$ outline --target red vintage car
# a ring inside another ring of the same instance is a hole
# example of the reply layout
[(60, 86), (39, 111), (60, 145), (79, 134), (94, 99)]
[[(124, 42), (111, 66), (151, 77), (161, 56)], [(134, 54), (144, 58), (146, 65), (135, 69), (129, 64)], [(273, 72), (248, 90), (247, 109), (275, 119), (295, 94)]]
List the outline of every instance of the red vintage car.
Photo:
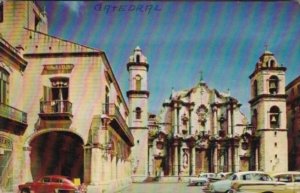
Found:
[(64, 176), (56, 175), (48, 175), (50, 176), (45, 176), (38, 179), (33, 182), (28, 182), (24, 184), (22, 184), (18, 186), (20, 193), (77, 193), (81, 192), (79, 189), (71, 180)]

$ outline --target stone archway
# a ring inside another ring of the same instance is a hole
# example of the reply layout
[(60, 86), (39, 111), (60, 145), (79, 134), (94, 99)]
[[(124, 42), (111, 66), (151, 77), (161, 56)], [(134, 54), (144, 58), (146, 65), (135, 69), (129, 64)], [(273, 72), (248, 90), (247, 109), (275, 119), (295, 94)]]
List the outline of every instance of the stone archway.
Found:
[(31, 165), (30, 167), (33, 179), (36, 179), (42, 176), (47, 175), (61, 175), (70, 177), (72, 179), (76, 178), (80, 178), (81, 182), (83, 181), (83, 142), (82, 138), (74, 133), (66, 131), (51, 131), (35, 136), (30, 142), (31, 152), (30, 157), (31, 161)]

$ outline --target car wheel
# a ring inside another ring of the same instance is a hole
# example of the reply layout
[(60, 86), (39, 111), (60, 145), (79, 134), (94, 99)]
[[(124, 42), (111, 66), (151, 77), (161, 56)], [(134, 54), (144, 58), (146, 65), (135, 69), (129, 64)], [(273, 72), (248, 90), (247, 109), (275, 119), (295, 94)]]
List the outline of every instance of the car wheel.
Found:
[(208, 188), (209, 192), (211, 193), (215, 193), (215, 191), (212, 185), (211, 184)]
[(22, 188), (21, 193), (29, 193), (31, 192), (27, 189), (23, 189)]
[(228, 190), (224, 193), (235, 193), (237, 191), (233, 189), (229, 189), (231, 190)]

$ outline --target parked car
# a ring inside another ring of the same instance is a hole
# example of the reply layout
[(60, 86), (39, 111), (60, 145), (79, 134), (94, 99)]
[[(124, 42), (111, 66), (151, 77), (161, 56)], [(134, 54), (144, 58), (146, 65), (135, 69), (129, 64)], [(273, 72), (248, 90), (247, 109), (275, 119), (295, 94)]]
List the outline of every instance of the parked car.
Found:
[(218, 173), (217, 173), (215, 177), (211, 178), (209, 178), (210, 183), (211, 182), (215, 182), (221, 180), (227, 179), (227, 178), (234, 173), (230, 172), (220, 172)]
[(71, 180), (64, 176), (56, 175), (48, 175), (50, 176), (45, 176), (38, 179), (32, 182), (28, 182), (24, 184), (22, 184), (18, 186), (20, 193), (32, 193), (30, 192), (39, 193), (78, 193), (80, 192), (79, 187), (76, 186)]
[(232, 175), (234, 174), (231, 172), (220, 172), (216, 174), (216, 177), (210, 178), (209, 177), (209, 182), (204, 186), (202, 190), (207, 193), (210, 193), (209, 189), (212, 182), (213, 183), (217, 181), (224, 180), (228, 178), (230, 178), (231, 174)]
[(300, 172), (298, 171), (288, 171), (286, 172), (274, 173), (270, 175), (274, 178), (274, 180), (279, 182), (283, 182), (287, 184), (287, 187), (290, 191), (291, 189), (293, 193), (300, 192)]
[(230, 193), (297, 193), (288, 188), (287, 184), (282, 182), (270, 181), (242, 181), (241, 180), (233, 182), (231, 189), (227, 192)]
[(272, 179), (267, 173), (259, 171), (246, 171), (244, 172), (238, 172), (233, 174), (227, 178), (227, 179), (214, 182), (209, 184), (209, 191), (212, 193), (229, 193), (231, 189), (231, 187), (234, 181), (240, 180), (241, 181), (272, 181)]
[(209, 182), (209, 178), (215, 178), (216, 176), (216, 174), (214, 173), (202, 173), (197, 177), (193, 177), (189, 179), (189, 185), (202, 185), (202, 186), (208, 183)]

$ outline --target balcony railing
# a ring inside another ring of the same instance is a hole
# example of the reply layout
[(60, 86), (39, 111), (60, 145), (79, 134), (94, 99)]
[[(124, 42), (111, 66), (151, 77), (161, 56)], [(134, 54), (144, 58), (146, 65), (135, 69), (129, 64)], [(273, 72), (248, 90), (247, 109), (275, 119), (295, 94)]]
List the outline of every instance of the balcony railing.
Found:
[(27, 113), (23, 112), (22, 111), (8, 105), (1, 103), (0, 104), (0, 116), (4, 118), (18, 122), (23, 124), (27, 124)]
[[(57, 116), (63, 118), (61, 117), (65, 117), (69, 118), (72, 117), (72, 103), (66, 100), (53, 100), (51, 101), (41, 101), (40, 104), (40, 115), (42, 118), (49, 117), (55, 117)], [(64, 115), (66, 116), (63, 116)]]
[(104, 104), (103, 105), (103, 114), (107, 114), (110, 118), (115, 119), (119, 125), (121, 129), (121, 133), (122, 131), (128, 139), (133, 143), (133, 137), (131, 133), (125, 120), (120, 112), (118, 107), (115, 104), (111, 103), (106, 103)]

